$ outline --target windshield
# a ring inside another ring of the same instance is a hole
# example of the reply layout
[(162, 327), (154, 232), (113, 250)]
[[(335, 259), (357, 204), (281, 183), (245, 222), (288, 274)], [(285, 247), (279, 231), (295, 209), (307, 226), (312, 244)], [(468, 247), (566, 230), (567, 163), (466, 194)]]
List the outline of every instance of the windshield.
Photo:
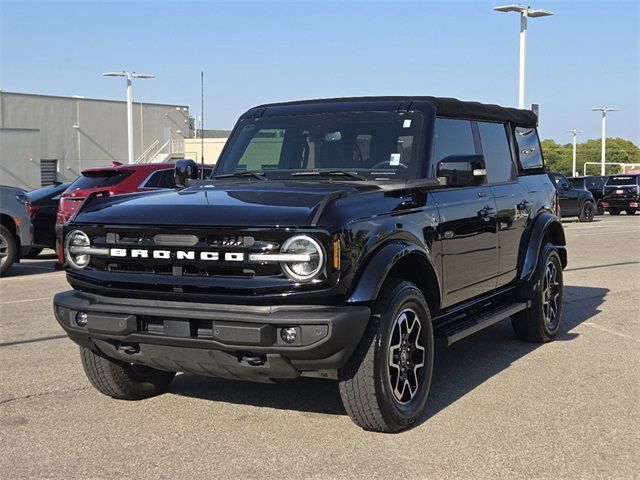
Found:
[(73, 182), (69, 188), (68, 191), (89, 189), (112, 186), (117, 184), (134, 172), (130, 170), (103, 170), (105, 171), (90, 172), (86, 172)]
[(634, 176), (617, 176), (613, 177), (610, 177), (606, 184), (608, 186), (613, 185), (617, 186), (622, 185), (636, 185), (636, 177)]
[(241, 120), (215, 172), (215, 176), (237, 174), (244, 172), (263, 172), (266, 178), (281, 178), (311, 179), (326, 175), (335, 180), (387, 180), (414, 178), (419, 167), (418, 154), (422, 117), (419, 113), (379, 112), (351, 112), (245, 119)]

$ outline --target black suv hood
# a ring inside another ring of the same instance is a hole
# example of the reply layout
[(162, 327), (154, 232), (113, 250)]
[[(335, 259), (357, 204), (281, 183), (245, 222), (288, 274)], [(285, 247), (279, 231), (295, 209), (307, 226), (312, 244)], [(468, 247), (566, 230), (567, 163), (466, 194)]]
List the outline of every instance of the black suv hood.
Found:
[(92, 200), (76, 216), (73, 222), (103, 224), (221, 226), (265, 227), (289, 226), (294, 227), (311, 226), (322, 211), (331, 200), (365, 190), (377, 189), (372, 185), (356, 185), (341, 183), (318, 183), (266, 181), (220, 185), (207, 185), (175, 191), (154, 192), (145, 194), (122, 195)]

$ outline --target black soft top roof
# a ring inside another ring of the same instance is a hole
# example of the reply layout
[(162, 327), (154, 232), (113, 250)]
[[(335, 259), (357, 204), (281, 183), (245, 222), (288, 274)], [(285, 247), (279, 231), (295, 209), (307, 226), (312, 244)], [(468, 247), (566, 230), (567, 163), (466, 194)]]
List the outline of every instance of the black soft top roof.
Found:
[(374, 110), (378, 108), (385, 110), (392, 108), (397, 104), (397, 109), (406, 111), (412, 109), (412, 105), (417, 102), (425, 102), (431, 104), (439, 115), (456, 118), (468, 118), (482, 120), (510, 122), (522, 126), (537, 127), (537, 117), (532, 111), (476, 102), (463, 101), (453, 98), (425, 96), (392, 96), (390, 97), (354, 97), (307, 100), (278, 103), (265, 104), (250, 110), (248, 113), (260, 110), (260, 115), (275, 115), (303, 113), (307, 110), (315, 112), (344, 110), (347, 105), (351, 108), (357, 108), (366, 104), (366, 110)]

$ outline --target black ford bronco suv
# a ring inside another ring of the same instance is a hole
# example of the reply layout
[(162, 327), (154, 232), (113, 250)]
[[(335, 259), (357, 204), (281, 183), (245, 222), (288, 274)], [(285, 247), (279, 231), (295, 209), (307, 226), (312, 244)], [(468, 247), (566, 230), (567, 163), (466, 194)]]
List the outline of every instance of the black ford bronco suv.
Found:
[(176, 165), (177, 184), (184, 189), (89, 199), (64, 230), (67, 279), (74, 289), (54, 296), (55, 317), (70, 338), (80, 345), (81, 359), (89, 380), (101, 392), (117, 399), (141, 399), (164, 392), (177, 371), (256, 381), (277, 381), (305, 375), (337, 379), (345, 408), (355, 423), (370, 431), (395, 432), (415, 424), (424, 409), (431, 382), (435, 339), (448, 345), (510, 316), (516, 335), (524, 341), (547, 342), (558, 332), (563, 296), (562, 270), (567, 264), (564, 231), (557, 215), (557, 193), (545, 170), (533, 112), (435, 97), (374, 97), (321, 100), (264, 105), (246, 111), (235, 127), (209, 180), (189, 179), (197, 169), (191, 160)]

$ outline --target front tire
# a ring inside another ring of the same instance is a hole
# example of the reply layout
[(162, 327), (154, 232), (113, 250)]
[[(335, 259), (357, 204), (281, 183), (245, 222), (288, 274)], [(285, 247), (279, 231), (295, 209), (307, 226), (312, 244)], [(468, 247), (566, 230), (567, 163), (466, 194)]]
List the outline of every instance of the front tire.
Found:
[(17, 243), (15, 236), (4, 225), (0, 225), (0, 276), (4, 276), (5, 274), (16, 260), (18, 252)]
[(80, 347), (81, 360), (87, 377), (93, 386), (102, 393), (113, 398), (125, 400), (138, 400), (155, 396), (165, 391), (176, 373), (159, 370), (144, 366), (130, 364), (109, 358), (100, 353), (84, 347)]
[(375, 305), (367, 328), (359, 345), (345, 366), (339, 370), (339, 389), (345, 409), (353, 421), (365, 430), (384, 432), (397, 432), (412, 426), (424, 411), (430, 387), (433, 367), (434, 339), (430, 313), (423, 295), (413, 283), (397, 279), (389, 279), (385, 284)]
[(593, 203), (589, 201), (584, 202), (581, 212), (579, 216), (579, 222), (589, 222), (593, 221), (595, 213), (595, 209)]
[(523, 341), (541, 343), (552, 341), (558, 332), (562, 309), (563, 289), (562, 266), (557, 250), (551, 244), (545, 244), (540, 253), (537, 266), (531, 281), (524, 291), (528, 292), (526, 297), (531, 301), (530, 307), (516, 314), (511, 317), (512, 325), (516, 336)]

